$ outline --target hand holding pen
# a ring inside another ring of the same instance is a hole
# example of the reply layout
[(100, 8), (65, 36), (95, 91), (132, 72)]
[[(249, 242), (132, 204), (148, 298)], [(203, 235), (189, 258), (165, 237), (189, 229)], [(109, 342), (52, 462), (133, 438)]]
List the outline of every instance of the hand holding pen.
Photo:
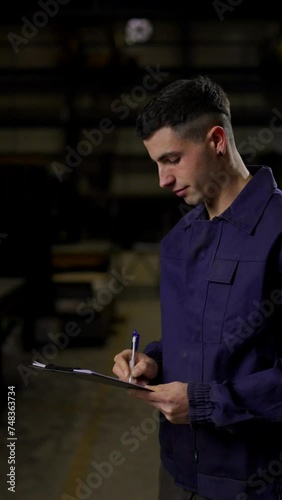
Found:
[[(130, 362), (129, 363), (130, 371), (131, 373), (135, 365), (135, 354), (138, 349), (139, 343), (139, 337), (140, 337), (136, 330), (134, 330), (132, 334), (131, 345), (131, 350), (132, 350)], [(129, 383), (132, 383), (133, 378), (132, 375), (133, 374), (130, 374), (129, 379)]]
[[(140, 385), (144, 385), (158, 376), (158, 364), (144, 353), (140, 352), (137, 353), (139, 342), (139, 335), (136, 330), (133, 330), (131, 338), (131, 349), (125, 349), (114, 356), (114, 365), (112, 371), (119, 379), (132, 383), (132, 381)], [(136, 372), (134, 377), (131, 372), (136, 368)]]

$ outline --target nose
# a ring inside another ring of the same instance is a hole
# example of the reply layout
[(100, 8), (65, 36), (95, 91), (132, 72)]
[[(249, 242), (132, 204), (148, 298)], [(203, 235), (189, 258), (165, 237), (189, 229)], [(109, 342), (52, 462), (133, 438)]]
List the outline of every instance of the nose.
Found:
[(169, 172), (163, 171), (159, 168), (159, 186), (162, 188), (168, 188), (174, 185), (175, 181), (175, 177), (171, 174)]

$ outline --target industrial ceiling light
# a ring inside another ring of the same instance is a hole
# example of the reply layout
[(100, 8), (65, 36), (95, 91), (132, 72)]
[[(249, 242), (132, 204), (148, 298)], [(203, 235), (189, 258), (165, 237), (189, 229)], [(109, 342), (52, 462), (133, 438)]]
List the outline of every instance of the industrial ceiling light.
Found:
[(128, 45), (132, 45), (136, 43), (144, 43), (148, 41), (152, 35), (153, 31), (153, 26), (150, 20), (143, 18), (132, 18), (126, 23), (125, 32), (125, 41)]

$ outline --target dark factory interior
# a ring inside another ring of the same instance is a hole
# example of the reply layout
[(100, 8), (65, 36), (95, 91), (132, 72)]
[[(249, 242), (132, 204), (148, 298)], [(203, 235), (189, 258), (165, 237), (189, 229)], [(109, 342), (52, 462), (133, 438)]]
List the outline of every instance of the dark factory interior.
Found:
[[(45, 0), (23, 2), (12, 0), (1, 5), (0, 28), (0, 304), (0, 373), (1, 401), (0, 424), (0, 498), (23, 500), (107, 500), (114, 499), (157, 500), (159, 456), (156, 412), (138, 400), (134, 400), (122, 389), (55, 373), (40, 373), (30, 367), (33, 360), (46, 364), (81, 367), (112, 376), (113, 358), (117, 352), (130, 347), (131, 333), (136, 327), (141, 333), (141, 347), (160, 337), (159, 284), (159, 248), (161, 239), (186, 212), (185, 205), (169, 191), (160, 189), (157, 171), (136, 133), (135, 125), (138, 111), (150, 98), (175, 79), (204, 74), (221, 84), (228, 95), (232, 108), (232, 121), (237, 147), (246, 165), (265, 165), (271, 167), (278, 186), (282, 188), (282, 23), (277, 2), (260, 3), (247, 1), (149, 2), (101, 0)], [(8, 421), (15, 431), (16, 487), (14, 497), (9, 487)], [(14, 394), (15, 404), (8, 420), (8, 393)]]

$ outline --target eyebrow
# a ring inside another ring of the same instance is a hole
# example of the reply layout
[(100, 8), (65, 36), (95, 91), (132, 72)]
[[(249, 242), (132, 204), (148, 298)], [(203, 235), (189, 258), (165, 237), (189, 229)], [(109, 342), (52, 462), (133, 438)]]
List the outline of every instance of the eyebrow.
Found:
[(167, 158), (168, 158), (182, 154), (179, 152), (181, 151), (168, 151), (170, 152), (166, 152), (162, 154), (162, 155), (157, 158), (157, 161), (161, 162), (162, 161)]

